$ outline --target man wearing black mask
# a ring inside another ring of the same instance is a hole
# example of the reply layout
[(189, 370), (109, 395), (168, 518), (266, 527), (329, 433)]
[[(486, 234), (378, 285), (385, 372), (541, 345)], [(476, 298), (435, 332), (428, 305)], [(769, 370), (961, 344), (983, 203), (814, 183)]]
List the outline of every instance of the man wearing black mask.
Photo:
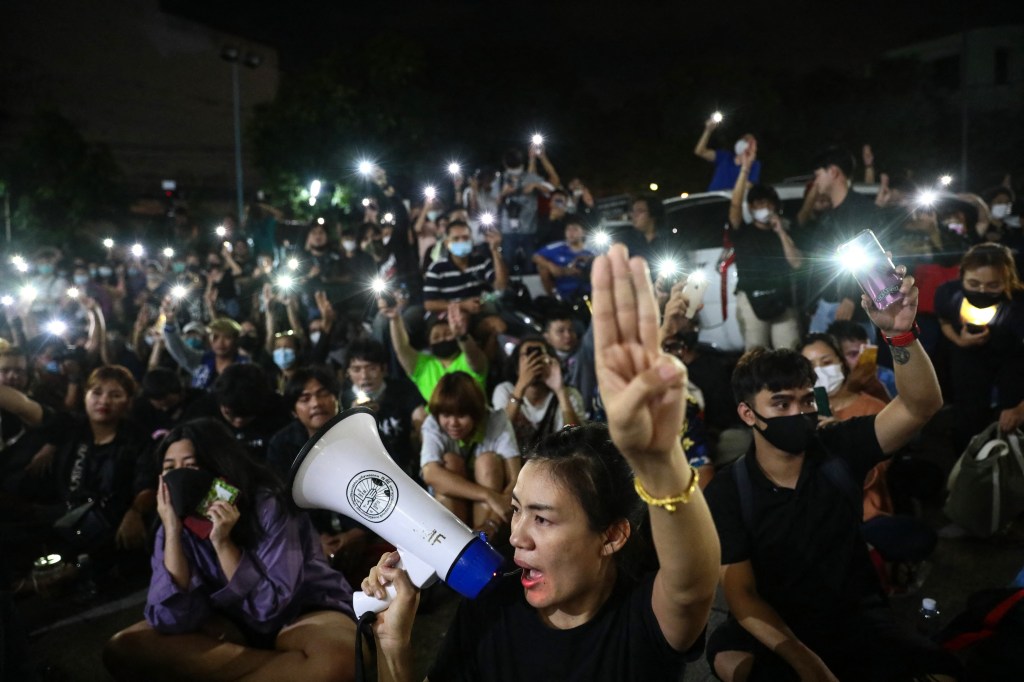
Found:
[(957, 679), (960, 663), (930, 640), (900, 627), (884, 600), (860, 532), (863, 482), (870, 469), (903, 446), (943, 406), (942, 396), (931, 362), (917, 339), (918, 290), (901, 265), (903, 299), (879, 312), (865, 295), (860, 304), (892, 348), (899, 395), (876, 416), (855, 418), (818, 429), (813, 388), (816, 378), (809, 362), (791, 349), (755, 349), (741, 358), (731, 378), (739, 418), (754, 431), (749, 453), (718, 473), (705, 492), (722, 543), (721, 579), (731, 615), (711, 636), (707, 646), (708, 660), (722, 680), (746, 679), (752, 670), (769, 679), (907, 679)]

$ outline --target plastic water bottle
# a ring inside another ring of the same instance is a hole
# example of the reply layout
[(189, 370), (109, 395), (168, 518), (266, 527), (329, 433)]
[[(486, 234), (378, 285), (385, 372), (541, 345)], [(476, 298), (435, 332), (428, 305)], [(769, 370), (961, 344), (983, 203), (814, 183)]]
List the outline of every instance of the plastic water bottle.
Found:
[(940, 612), (936, 600), (931, 598), (923, 598), (920, 609), (918, 613), (918, 629), (919, 633), (932, 640), (939, 633), (939, 620)]

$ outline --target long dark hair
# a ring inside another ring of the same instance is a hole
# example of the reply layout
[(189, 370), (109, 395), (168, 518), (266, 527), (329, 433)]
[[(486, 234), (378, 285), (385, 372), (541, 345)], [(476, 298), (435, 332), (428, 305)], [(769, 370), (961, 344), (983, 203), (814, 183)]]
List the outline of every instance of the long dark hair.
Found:
[(633, 578), (656, 567), (657, 563), (650, 540), (646, 508), (635, 492), (633, 471), (612, 441), (606, 424), (593, 423), (582, 426), (566, 427), (540, 442), (534, 450), (526, 455), (526, 461), (545, 465), (549, 473), (577, 499), (586, 515), (590, 529), (595, 532), (604, 532), (613, 524), (624, 519), (630, 524), (631, 536), (615, 557), (618, 567)]
[(232, 540), (241, 548), (254, 548), (264, 533), (259, 519), (258, 498), (263, 495), (269, 495), (277, 499), (281, 508), (288, 514), (294, 513), (294, 508), (284, 489), (283, 483), (271, 469), (253, 459), (246, 450), (234, 437), (224, 424), (210, 418), (202, 418), (188, 421), (175, 427), (162, 440), (157, 451), (157, 461), (162, 463), (167, 450), (172, 443), (188, 439), (193, 445), (197, 467), (217, 475), (240, 490), (235, 503), (241, 516), (231, 533)]

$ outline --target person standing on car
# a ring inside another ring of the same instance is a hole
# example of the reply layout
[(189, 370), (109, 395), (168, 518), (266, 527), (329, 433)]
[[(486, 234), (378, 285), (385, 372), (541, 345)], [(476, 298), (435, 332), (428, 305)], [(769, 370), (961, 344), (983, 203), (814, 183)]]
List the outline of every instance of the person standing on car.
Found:
[(802, 256), (779, 215), (781, 203), (777, 192), (770, 186), (758, 184), (751, 187), (747, 196), (752, 222), (744, 223), (742, 206), (748, 177), (756, 156), (756, 147), (746, 148), (741, 156), (740, 171), (733, 190), (729, 211), (730, 240), (733, 245), (738, 279), (736, 297), (739, 321), (746, 351), (759, 347), (776, 348), (792, 348), (800, 336), (798, 315), (793, 302), (791, 281), (793, 273), (801, 266)]
[[(720, 123), (712, 117), (706, 121), (704, 131), (694, 150), (695, 155), (707, 161), (715, 164), (714, 174), (707, 191), (728, 190), (734, 186), (740, 173), (742, 157), (746, 150), (752, 148), (756, 151), (757, 141), (753, 134), (747, 133), (737, 140), (734, 146), (734, 154), (730, 154), (727, 149), (709, 149), (708, 144), (711, 134)], [(760, 161), (754, 161), (747, 174), (752, 183), (759, 182), (761, 166)]]

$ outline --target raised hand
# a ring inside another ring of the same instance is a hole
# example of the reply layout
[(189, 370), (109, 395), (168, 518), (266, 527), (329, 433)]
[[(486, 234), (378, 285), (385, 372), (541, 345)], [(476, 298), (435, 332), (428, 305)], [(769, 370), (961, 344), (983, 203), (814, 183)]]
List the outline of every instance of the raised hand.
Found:
[(627, 247), (616, 243), (606, 255), (596, 258), (592, 272), (593, 300), (593, 322), (595, 334), (595, 362), (600, 393), (605, 406), (612, 438), (621, 451), (629, 457), (667, 457), (680, 447), (678, 435), (685, 411), (686, 368), (678, 360), (660, 350), (658, 315), (646, 262), (638, 257), (629, 261)]
[(459, 302), (455, 301), (451, 301), (448, 305), (447, 317), (449, 326), (456, 337), (462, 337), (468, 333), (468, 319), (461, 307)]
[(907, 274), (907, 266), (901, 265), (896, 267), (897, 274), (903, 279), (899, 290), (903, 295), (902, 299), (894, 303), (884, 310), (878, 310), (874, 305), (867, 294), (862, 294), (861, 304), (874, 324), (887, 336), (891, 336), (909, 331), (913, 326), (917, 313), (919, 293), (913, 277)]

